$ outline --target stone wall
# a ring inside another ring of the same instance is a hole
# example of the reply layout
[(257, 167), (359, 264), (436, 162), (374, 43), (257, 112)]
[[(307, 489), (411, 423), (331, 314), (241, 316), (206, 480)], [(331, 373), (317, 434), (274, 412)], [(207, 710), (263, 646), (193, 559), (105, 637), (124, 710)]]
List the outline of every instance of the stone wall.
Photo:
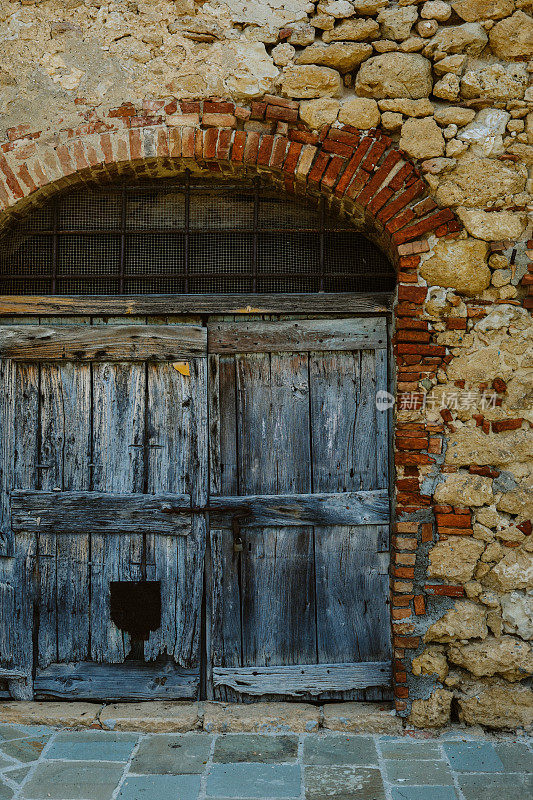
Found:
[(533, 158), (533, 88), (529, 88), (533, 50), (533, 22), (529, 0), (464, 0), (391, 3), (386, 0), (286, 0), (135, 2), (0, 0), (0, 202), (6, 215), (69, 183), (130, 173), (169, 175), (189, 165), (216, 172), (264, 171), (286, 191), (324, 196), (374, 237), (399, 267), (395, 346), (397, 365), (396, 439), (396, 517), (391, 585), (396, 709), (416, 725), (442, 725), (453, 715), (470, 724), (510, 728), (532, 724), (533, 544), (531, 522), (533, 514), (533, 373), (530, 314), (533, 282), (531, 224), (527, 216)]

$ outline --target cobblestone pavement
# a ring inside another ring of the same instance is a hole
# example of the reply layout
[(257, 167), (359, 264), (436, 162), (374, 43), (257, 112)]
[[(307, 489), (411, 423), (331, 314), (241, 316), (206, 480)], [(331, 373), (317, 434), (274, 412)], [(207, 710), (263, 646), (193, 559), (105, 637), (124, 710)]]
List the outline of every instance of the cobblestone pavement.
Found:
[(236, 800), (324, 800), (329, 797), (338, 800), (531, 800), (533, 796), (533, 742), (522, 737), (482, 738), (454, 731), (434, 738), (326, 733), (312, 734), (219, 734), (197, 733), (175, 734), (147, 734), (94, 730), (68, 731), (40, 726), (0, 724), (0, 800)]

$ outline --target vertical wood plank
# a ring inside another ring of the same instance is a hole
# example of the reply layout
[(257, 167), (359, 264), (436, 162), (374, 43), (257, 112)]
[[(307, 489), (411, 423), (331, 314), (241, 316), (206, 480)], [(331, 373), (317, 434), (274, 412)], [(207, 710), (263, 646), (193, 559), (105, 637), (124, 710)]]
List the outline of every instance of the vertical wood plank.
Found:
[[(90, 402), (90, 365), (69, 362), (62, 364), (42, 364), (41, 371), (41, 458), (48, 468), (42, 470), (42, 489), (85, 490), (90, 488), (90, 441), (91, 425)], [(50, 550), (55, 556), (55, 562), (50, 557), (50, 571), (55, 564), (55, 574), (49, 576), (54, 589), (54, 598), (50, 597), (50, 626), (45, 626), (41, 610), (39, 634), (39, 664), (45, 666), (53, 661), (69, 661), (86, 660), (88, 656), (90, 599), (89, 594), (89, 532), (77, 536), (51, 536)], [(46, 645), (52, 622), (57, 632), (57, 652), (52, 660), (47, 654), (52, 651)], [(51, 591), (41, 574), (41, 597), (46, 597)]]
[[(93, 458), (94, 466), (93, 489), (103, 491), (142, 492), (144, 483), (144, 441), (145, 365), (136, 363), (93, 364)], [(94, 660), (115, 663), (123, 661), (130, 648), (129, 635), (119, 630), (111, 620), (110, 607), (110, 582), (116, 580), (139, 580), (142, 575), (142, 536), (110, 537), (91, 534), (91, 656)]]
[(14, 556), (14, 542), (11, 527), (11, 521), (9, 493), (13, 485), (14, 471), (14, 444), (13, 437), (15, 389), (15, 365), (11, 360), (0, 360), (0, 558)]

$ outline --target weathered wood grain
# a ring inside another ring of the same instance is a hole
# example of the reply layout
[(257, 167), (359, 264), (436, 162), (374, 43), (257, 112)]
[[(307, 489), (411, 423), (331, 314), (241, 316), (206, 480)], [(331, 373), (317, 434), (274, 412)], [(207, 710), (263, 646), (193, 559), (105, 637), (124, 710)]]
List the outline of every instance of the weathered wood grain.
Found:
[(208, 349), (210, 353), (246, 353), (336, 351), (350, 351), (364, 349), (385, 349), (387, 345), (386, 326), (384, 318), (372, 318), (330, 319), (299, 320), (267, 322), (249, 321), (240, 321), (235, 323), (219, 322), (210, 324), (208, 330)]
[(159, 315), (186, 314), (198, 314), (303, 313), (357, 313), (382, 314), (392, 308), (392, 295), (388, 293), (343, 293), (305, 294), (293, 293), (289, 294), (225, 294), (169, 295), (93, 296), (0, 296), (0, 316), (12, 316), (32, 314), (41, 316), (54, 315), (126, 315), (149, 314)]
[(34, 326), (21, 326), (0, 326), (0, 357), (9, 358), (20, 361), (43, 361), (66, 360), (80, 361), (87, 360), (102, 362), (113, 361), (176, 361), (206, 354), (206, 329), (200, 326), (186, 325), (178, 326), (116, 325), (104, 325), (84, 326), (80, 325)]
[[(188, 536), (190, 527), (189, 512), (191, 505), (190, 496), (165, 493), (156, 495), (104, 492), (51, 492), (16, 490), (11, 495), (12, 523), (14, 531), (37, 531), (69, 534), (90, 532), (109, 535), (125, 533), (158, 533), (171, 536)], [(246, 495), (230, 497), (210, 497), (208, 507), (199, 506), (209, 511), (211, 525), (230, 529), (233, 514), (249, 514), (243, 522), (246, 528), (284, 526), (384, 524), (389, 521), (389, 501), (387, 489), (374, 491), (305, 495)]]
[[(104, 492), (142, 492), (144, 484), (145, 375), (145, 365), (132, 363), (93, 364), (93, 487)], [(142, 532), (125, 536), (105, 536), (86, 526), (85, 530), (91, 531), (91, 659), (100, 662), (116, 663), (124, 660), (130, 649), (130, 635), (118, 629), (111, 618), (110, 599), (110, 581), (140, 580), (142, 576)], [(108, 517), (108, 524), (113, 522), (112, 517)]]
[(187, 670), (169, 663), (162, 665), (128, 662), (116, 665), (79, 662), (75, 664), (61, 663), (52, 664), (45, 669), (38, 669), (35, 678), (35, 691), (38, 698), (114, 701), (151, 700), (171, 700), (196, 697), (199, 677), (197, 669)]
[(15, 397), (14, 393), (16, 369), (15, 364), (9, 359), (0, 360), (0, 557), (14, 556), (14, 539), (11, 526), (9, 494), (14, 484), (14, 447), (13, 434)]
[(344, 663), (297, 665), (272, 665), (265, 667), (223, 668), (214, 666), (213, 673), (214, 686), (228, 686), (246, 695), (289, 695), (293, 697), (299, 697), (308, 695), (319, 696), (329, 691), (344, 691), (372, 686), (387, 685), (391, 679), (391, 666), (390, 661), (376, 662)]

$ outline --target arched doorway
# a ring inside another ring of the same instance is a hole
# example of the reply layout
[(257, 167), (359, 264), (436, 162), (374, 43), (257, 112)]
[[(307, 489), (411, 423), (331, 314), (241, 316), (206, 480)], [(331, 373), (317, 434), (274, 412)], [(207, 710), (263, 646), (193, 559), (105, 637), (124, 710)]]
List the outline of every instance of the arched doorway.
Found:
[(175, 698), (205, 696), (219, 698), (381, 699), (388, 696), (391, 670), (388, 600), (389, 467), (388, 414), (376, 407), (376, 393), (388, 390), (388, 302), (396, 276), (386, 257), (347, 220), (331, 216), (321, 203), (289, 201), (259, 180), (212, 182), (186, 173), (179, 181), (87, 187), (58, 197), (5, 232), (2, 251), (2, 294), (28, 300), (26, 317), (5, 321), (0, 331), (4, 394), (3, 459), (3, 529), (14, 565), (12, 584), (1, 597), (3, 618), (14, 620), (0, 656), (12, 694), (95, 699)]

